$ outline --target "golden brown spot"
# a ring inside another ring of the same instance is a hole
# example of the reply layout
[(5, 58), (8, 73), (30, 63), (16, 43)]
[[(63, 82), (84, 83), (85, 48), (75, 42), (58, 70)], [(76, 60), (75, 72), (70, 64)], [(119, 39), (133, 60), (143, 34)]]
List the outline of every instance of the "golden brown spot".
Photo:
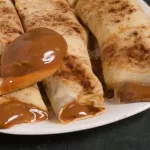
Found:
[(134, 36), (138, 36), (138, 32), (136, 31), (134, 31), (133, 34)]
[(3, 12), (5, 14), (10, 15), (8, 14), (13, 14), (14, 12), (14, 10), (10, 8), (4, 7), (1, 9), (0, 8), (0, 13)]
[[(71, 19), (66, 15), (59, 13), (61, 14), (54, 14), (56, 15), (51, 14), (51, 11), (50, 13), (42, 16), (36, 16), (36, 14), (33, 18), (35, 19), (30, 20), (30, 23), (29, 28), (31, 28), (31, 29), (38, 25), (41, 26), (45, 26), (45, 24), (47, 24), (52, 28), (59, 26), (60, 29), (62, 27), (65, 31), (66, 29), (66, 33), (67, 35), (74, 34), (75, 34), (79, 36), (83, 39), (84, 37), (83, 33), (84, 31), (80, 24), (76, 22)], [(25, 19), (25, 15), (23, 19), (22, 17), (23, 21)]]
[[(18, 36), (23, 33), (22, 27), (19, 26), (20, 22), (16, 12), (15, 9), (12, 8), (8, 6), (8, 8), (6, 3), (2, 3), (1, 1), (0, 6), (1, 4), (0, 11), (0, 27), (1, 37), (0, 42), (2, 46), (6, 46), (7, 45)], [(12, 5), (11, 3), (10, 6)]]
[[(64, 1), (64, 2), (57, 0), (58, 1), (53, 1), (49, 3), (48, 1), (47, 4), (47, 5), (53, 5), (55, 6), (54, 11), (58, 10), (56, 11), (58, 12), (54, 14), (53, 12), (47, 10), (46, 13), (47, 14), (39, 12), (38, 9), (36, 10), (33, 9), (33, 11), (31, 15), (30, 14), (30, 18), (26, 18), (26, 16), (24, 15), (26, 12), (27, 11), (23, 9), (26, 8), (28, 9), (28, 7), (24, 6), (19, 12), (20, 17), (21, 15), (22, 22), (27, 22), (27, 28), (25, 24), (25, 30), (28, 31), (27, 29), (28, 28), (29, 29), (31, 30), (36, 28), (39, 27), (45, 27), (49, 26), (50, 29), (56, 29), (56, 28), (64, 30), (65, 35), (69, 35), (74, 34), (84, 39), (84, 31), (82, 27), (75, 18), (77, 18), (76, 17), (72, 10), (69, 6), (67, 2)], [(41, 3), (41, 7), (43, 7), (42, 5)], [(50, 6), (46, 6), (48, 7)]]
[[(101, 52), (102, 62), (108, 64), (116, 64), (117, 66), (121, 66), (128, 65), (133, 68), (133, 66), (144, 68), (150, 65), (150, 49), (149, 45), (145, 42), (142, 42), (150, 38), (150, 34), (149, 29), (150, 28), (144, 27), (144, 31), (142, 26), (141, 26), (136, 29), (137, 30), (130, 28), (120, 28), (120, 33), (118, 34), (124, 34), (126, 31), (127, 35), (127, 36), (123, 38), (121, 38), (122, 35), (119, 36), (121, 37), (116, 37), (108, 39), (103, 44), (101, 48)], [(125, 44), (121, 45), (123, 44), (119, 44), (123, 42)], [(146, 32), (147, 34), (144, 33)], [(142, 36), (145, 35), (147, 36)]]
[(60, 1), (56, 1), (56, 4), (59, 10), (60, 8), (63, 12), (64, 13), (69, 12), (67, 11), (71, 11), (70, 7), (67, 3)]
[(116, 23), (119, 23), (121, 21), (119, 20), (115, 20)]
[(120, 66), (123, 65), (127, 65), (127, 64), (132, 66), (133, 65), (137, 66), (141, 68), (145, 68), (145, 67), (150, 65), (150, 48), (145, 48), (144, 45), (141, 44), (137, 45), (134, 43), (134, 46), (129, 47), (127, 46), (119, 49), (119, 47), (114, 43), (109, 45), (104, 48), (101, 54), (102, 60), (102, 62), (109, 64), (116, 64)]
[(0, 1), (0, 4), (5, 4), (7, 2), (3, 1)]
[(111, 59), (115, 56), (116, 50), (115, 49), (115, 45), (113, 44), (109, 44), (111, 45), (106, 46), (103, 50), (101, 55), (102, 59), (103, 62)]
[[(89, 13), (89, 11), (91, 12), (95, 12), (95, 10), (97, 10), (96, 12), (99, 16), (99, 17), (103, 16), (104, 13), (107, 16), (114, 19), (110, 19), (110, 21), (114, 23), (118, 23), (126, 18), (126, 17), (123, 16), (128, 16), (137, 10), (132, 4), (127, 1), (119, 0), (121, 1), (117, 0), (93, 0), (95, 1), (91, 0), (87, 0), (86, 2), (86, 0), (82, 2), (82, 7), (81, 12), (83, 16), (87, 16), (85, 15)], [(116, 21), (116, 20), (120, 20), (121, 21)]]
[(87, 93), (92, 93), (95, 87), (91, 84), (92, 82), (90, 81), (90, 77), (83, 67), (81, 63), (80, 65), (78, 62), (78, 58), (74, 56), (68, 56), (66, 57), (65, 58), (64, 63), (62, 67), (64, 69), (60, 69), (57, 73), (57, 76), (66, 78), (67, 79), (78, 82), (83, 88)]
[(150, 55), (149, 57), (150, 53), (150, 49), (147, 49), (143, 46), (145, 45), (140, 44), (139, 45), (132, 47), (128, 48), (127, 51), (128, 56), (135, 59), (139, 62), (148, 60), (149, 58), (150, 60)]
[[(112, 4), (116, 4), (120, 3), (120, 0), (113, 0), (115, 1), (111, 1), (108, 3)], [(103, 2), (104, 2), (104, 1), (103, 0)]]

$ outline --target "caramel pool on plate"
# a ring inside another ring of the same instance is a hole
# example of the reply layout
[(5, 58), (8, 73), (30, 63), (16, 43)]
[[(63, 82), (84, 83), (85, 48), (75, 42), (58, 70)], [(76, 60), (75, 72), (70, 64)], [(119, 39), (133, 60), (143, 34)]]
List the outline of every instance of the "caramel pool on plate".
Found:
[(50, 76), (55, 72), (56, 72), (62, 63), (67, 50), (67, 46), (66, 42), (62, 36), (56, 32), (52, 30), (45, 28), (38, 28), (26, 33), (25, 33), (13, 41), (7, 48), (4, 52), (1, 59), (1, 76), (5, 79), (1, 86), (0, 87), (0, 94), (4, 94), (21, 88), (24, 88), (35, 83), (44, 79)]
[(48, 119), (48, 115), (47, 112), (44, 111), (30, 104), (27, 104), (17, 100), (13, 98), (9, 99), (4, 101), (5, 102), (0, 103), (0, 128), (3, 129), (8, 128), (14, 125), (21, 123), (32, 123), (40, 121), (43, 121)]

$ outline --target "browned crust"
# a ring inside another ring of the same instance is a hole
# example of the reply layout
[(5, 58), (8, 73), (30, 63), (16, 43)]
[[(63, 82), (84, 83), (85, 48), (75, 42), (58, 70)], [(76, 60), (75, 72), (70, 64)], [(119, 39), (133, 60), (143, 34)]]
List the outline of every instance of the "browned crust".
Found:
[[(77, 63), (82, 61), (78, 61), (78, 59), (80, 59), (74, 56), (66, 56), (65, 59), (64, 63), (61, 68), (55, 75), (58, 77), (64, 78), (69, 80), (78, 82), (83, 88), (83, 92), (85, 92), (87, 94), (93, 94), (93, 92), (95, 92), (96, 85), (92, 85), (93, 82), (91, 82), (92, 78), (91, 80), (91, 74), (88, 74), (88, 73), (84, 67), (81, 63)], [(83, 61), (83, 63), (87, 63), (85, 62)]]
[(23, 33), (22, 26), (16, 11), (15, 8), (7, 6), (7, 3), (4, 1), (0, 1), (0, 21), (1, 19), (0, 24), (0, 31), (1, 35), (0, 40), (1, 45), (4, 45), (5, 46), (11, 42), (15, 38)]
[[(114, 35), (112, 35), (112, 37), (105, 42), (103, 44), (101, 48), (101, 54), (102, 62), (105, 64), (110, 65), (114, 64), (121, 67), (121, 66), (125, 66), (129, 65), (130, 67), (141, 68), (143, 69), (149, 67), (150, 65), (150, 49), (149, 45), (145, 42), (144, 41), (150, 40), (150, 27), (142, 26), (140, 26), (140, 27), (128, 29), (121, 30), (121, 33), (118, 33), (122, 35), (125, 33), (128, 34), (127, 37), (123, 38), (118, 37)], [(121, 42), (125, 43), (122, 46)]]
[(31, 30), (36, 28), (40, 26), (41, 27), (48, 26), (52, 29), (54, 28), (55, 30), (58, 26), (58, 28), (62, 28), (66, 31), (64, 33), (67, 35), (75, 34), (83, 39), (84, 39), (84, 31), (83, 29), (77, 20), (73, 19), (73, 17), (76, 18), (75, 13), (74, 15), (73, 11), (67, 3), (67, 2), (60, 0), (58, 0), (53, 2), (53, 6), (54, 4), (58, 10), (58, 12), (54, 14), (50, 11), (49, 13), (48, 11), (45, 13), (39, 12), (38, 9), (31, 15), (33, 17), (26, 18), (24, 15), (28, 13), (28, 9), (26, 9), (26, 5), (24, 5), (22, 10), (19, 10), (19, 14), (21, 19), (24, 24), (25, 30), (29, 29)]
[(91, 0), (84, 0), (86, 1), (82, 1), (82, 8), (80, 10), (82, 15), (86, 17), (87, 14), (92, 12), (96, 10), (97, 10), (97, 13), (100, 17), (102, 13), (105, 17), (109, 16), (109, 21), (112, 23), (118, 23), (122, 21), (127, 17), (128, 17), (137, 10), (136, 9), (136, 8), (127, 1), (125, 0), (93, 0), (95, 1)]

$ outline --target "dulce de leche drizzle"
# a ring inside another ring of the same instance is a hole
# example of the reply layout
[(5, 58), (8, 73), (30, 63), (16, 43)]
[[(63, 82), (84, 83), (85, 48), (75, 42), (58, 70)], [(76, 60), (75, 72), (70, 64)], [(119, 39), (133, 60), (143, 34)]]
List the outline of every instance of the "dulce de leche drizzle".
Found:
[(24, 88), (48, 77), (54, 73), (58, 69), (62, 62), (67, 50), (67, 46), (66, 42), (62, 36), (56, 32), (52, 30), (45, 28), (38, 28), (26, 33), (25, 33), (13, 41), (7, 48), (4, 52), (2, 56), (1, 63), (1, 76), (5, 79), (0, 88), (3, 94), (9, 92), (13, 91), (17, 89)]
[(63, 111), (60, 117), (63, 121), (68, 122), (70, 122), (76, 119), (82, 118), (90, 115), (94, 115), (101, 111), (101, 109), (93, 106), (91, 105), (85, 104), (81, 104), (75, 101), (75, 102), (70, 103)]
[(142, 101), (142, 102), (146, 101), (150, 101), (150, 86), (146, 85), (139, 84), (135, 83), (133, 83), (127, 82), (129, 83), (125, 83), (118, 88), (116, 92), (116, 94), (117, 98), (118, 96), (119, 102), (124, 103), (137, 102)]
[(8, 128), (14, 125), (22, 123), (32, 123), (40, 121), (43, 121), (48, 119), (48, 115), (47, 112), (44, 111), (30, 104), (27, 104), (19, 101), (13, 98), (10, 99), (5, 101), (1, 103), (0, 104), (0, 128), (3, 129)]

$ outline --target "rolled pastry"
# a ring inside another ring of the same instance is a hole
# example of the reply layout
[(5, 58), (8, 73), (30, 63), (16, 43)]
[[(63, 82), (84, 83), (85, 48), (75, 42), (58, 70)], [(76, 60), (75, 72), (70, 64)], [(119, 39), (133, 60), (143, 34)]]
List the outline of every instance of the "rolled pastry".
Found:
[[(47, 120), (48, 118), (47, 109), (43, 101), (38, 88), (37, 85), (33, 85), (35, 86), (30, 87), (8, 94), (1, 96), (0, 97), (0, 128), (7, 128), (13, 125), (21, 123), (30, 122), (34, 122), (38, 121)], [(0, 0), (0, 55), (1, 55), (8, 44), (23, 33), (23, 31), (21, 23), (14, 7), (11, 1), (9, 0)], [(1, 84), (3, 80), (1, 77), (0, 80), (0, 84)]]
[(77, 20), (73, 12), (65, 0), (26, 0), (28, 1), (20, 0), (15, 0), (15, 4), (23, 24), (25, 31), (29, 31), (36, 28), (43, 27), (49, 28), (56, 31), (63, 36), (66, 41), (68, 45), (68, 51), (63, 63), (57, 73), (51, 77), (43, 81), (46, 91), (52, 106), (59, 119), (63, 123), (68, 123), (77, 120), (83, 119), (88, 117), (92, 117), (101, 113), (105, 110), (102, 85), (92, 71), (90, 60), (87, 50), (87, 35), (84, 29)]
[(129, 102), (146, 101), (150, 100), (150, 38), (150, 20), (144, 12), (139, 4), (138, 0), (80, 0), (76, 1), (68, 0), (74, 8), (76, 13), (81, 19), (90, 29), (97, 39), (100, 47), (100, 53), (105, 81), (109, 89), (114, 89), (118, 101), (124, 103)]

